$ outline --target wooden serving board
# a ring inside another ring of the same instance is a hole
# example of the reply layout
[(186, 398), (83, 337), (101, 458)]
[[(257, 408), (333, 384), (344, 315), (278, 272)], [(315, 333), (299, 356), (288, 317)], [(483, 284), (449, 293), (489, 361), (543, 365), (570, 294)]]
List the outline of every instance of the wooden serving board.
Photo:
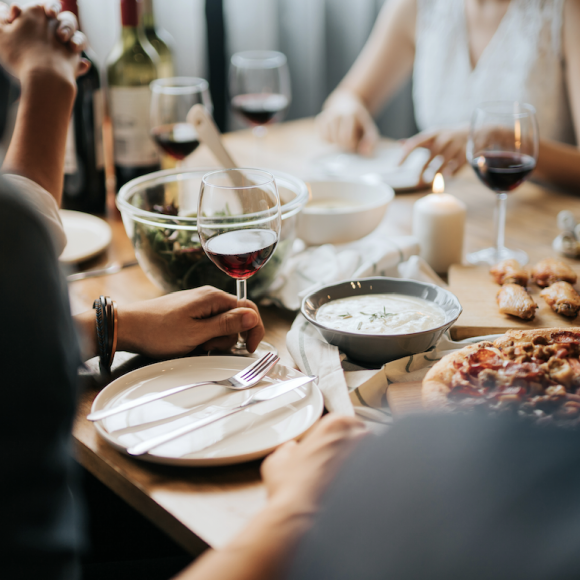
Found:
[[(538, 307), (534, 320), (524, 321), (518, 318), (499, 313), (496, 301), (496, 296), (500, 287), (494, 282), (489, 272), (489, 266), (472, 266), (452, 265), (449, 271), (449, 290), (456, 295), (463, 307), (463, 311), (457, 322), (451, 329), (452, 338), (459, 340), (470, 337), (504, 332), (510, 329), (519, 328), (523, 329), (580, 326), (580, 317), (572, 319), (555, 314), (539, 295), (541, 289), (531, 282), (528, 289)], [(580, 267), (567, 262), (576, 272), (580, 275)]]

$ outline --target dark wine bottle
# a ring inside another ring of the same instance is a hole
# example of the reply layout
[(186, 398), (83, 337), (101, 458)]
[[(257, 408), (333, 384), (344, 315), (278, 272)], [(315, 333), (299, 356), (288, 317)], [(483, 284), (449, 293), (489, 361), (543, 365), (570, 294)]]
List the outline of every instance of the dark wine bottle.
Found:
[(108, 58), (107, 72), (109, 107), (113, 128), (116, 183), (117, 190), (130, 180), (160, 169), (157, 147), (150, 136), (150, 93), (149, 84), (158, 77), (159, 56), (147, 39), (143, 30), (139, 25), (138, 0), (121, 0), (122, 33), (121, 37)]
[[(91, 67), (87, 73), (77, 79), (77, 95), (69, 128), (66, 149), (62, 203), (62, 208), (92, 213), (104, 213), (106, 208), (106, 186), (102, 132), (104, 104), (99, 72), (91, 52), (88, 48), (82, 56), (91, 62)], [(74, 13), (78, 17), (77, 0), (61, 0), (62, 9)]]

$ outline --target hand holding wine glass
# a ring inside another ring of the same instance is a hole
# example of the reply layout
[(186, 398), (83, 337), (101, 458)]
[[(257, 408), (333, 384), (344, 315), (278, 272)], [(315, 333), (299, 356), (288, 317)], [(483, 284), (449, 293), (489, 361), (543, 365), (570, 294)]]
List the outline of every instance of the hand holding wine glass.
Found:
[(275, 51), (246, 51), (234, 54), (231, 59), (230, 74), (230, 92), (232, 108), (237, 113), (252, 127), (256, 136), (264, 135), (267, 124), (280, 120), (291, 100), (290, 78), (285, 55)]
[(211, 113), (212, 105), (207, 81), (201, 78), (189, 77), (175, 77), (155, 80), (150, 85), (152, 94), (151, 103), (151, 134), (157, 145), (167, 154), (178, 162), (183, 160), (199, 146), (199, 140), (196, 130), (187, 120), (187, 114), (193, 105), (200, 103)]
[(469, 254), (467, 258), (469, 262), (494, 264), (505, 259), (512, 258), (524, 265), (528, 260), (527, 254), (521, 250), (512, 250), (505, 247), (505, 227), (507, 194), (515, 189), (526, 180), (535, 167), (538, 153), (538, 131), (535, 110), (531, 105), (506, 101), (483, 103), (474, 111), (467, 148), (467, 159), (482, 182), (497, 195), (496, 225), (496, 246)]
[[(204, 176), (200, 190), (198, 205), (197, 224), (198, 232), (204, 251), (217, 267), (236, 280), (238, 304), (243, 307), (247, 295), (246, 281), (265, 265), (273, 254), (279, 239), (281, 223), (279, 197), (275, 180), (271, 174), (257, 169), (228, 169), (213, 172)], [(232, 348), (232, 354), (249, 356), (244, 339), (240, 334), (237, 344)], [(255, 354), (259, 356), (267, 351), (275, 351), (274, 347), (266, 343), (261, 343)]]

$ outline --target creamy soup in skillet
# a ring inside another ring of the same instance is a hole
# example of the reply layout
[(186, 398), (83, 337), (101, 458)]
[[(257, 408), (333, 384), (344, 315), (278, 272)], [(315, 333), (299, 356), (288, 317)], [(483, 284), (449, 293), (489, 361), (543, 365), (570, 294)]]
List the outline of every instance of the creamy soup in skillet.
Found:
[(321, 306), (316, 312), (316, 320), (326, 326), (337, 330), (365, 334), (404, 334), (418, 332), (438, 327), (445, 323), (445, 313), (440, 307), (433, 303), (423, 299), (400, 294), (374, 294), (346, 298), (331, 301)]

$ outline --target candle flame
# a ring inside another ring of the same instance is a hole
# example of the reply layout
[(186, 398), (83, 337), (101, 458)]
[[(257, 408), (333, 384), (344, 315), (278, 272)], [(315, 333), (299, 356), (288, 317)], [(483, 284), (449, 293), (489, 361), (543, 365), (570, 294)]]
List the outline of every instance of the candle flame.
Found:
[(520, 120), (518, 117), (515, 121), (515, 147), (518, 152), (521, 148), (521, 127)]
[(442, 193), (445, 191), (445, 187), (443, 175), (441, 173), (437, 173), (433, 181), (433, 185), (432, 189), (433, 193)]

